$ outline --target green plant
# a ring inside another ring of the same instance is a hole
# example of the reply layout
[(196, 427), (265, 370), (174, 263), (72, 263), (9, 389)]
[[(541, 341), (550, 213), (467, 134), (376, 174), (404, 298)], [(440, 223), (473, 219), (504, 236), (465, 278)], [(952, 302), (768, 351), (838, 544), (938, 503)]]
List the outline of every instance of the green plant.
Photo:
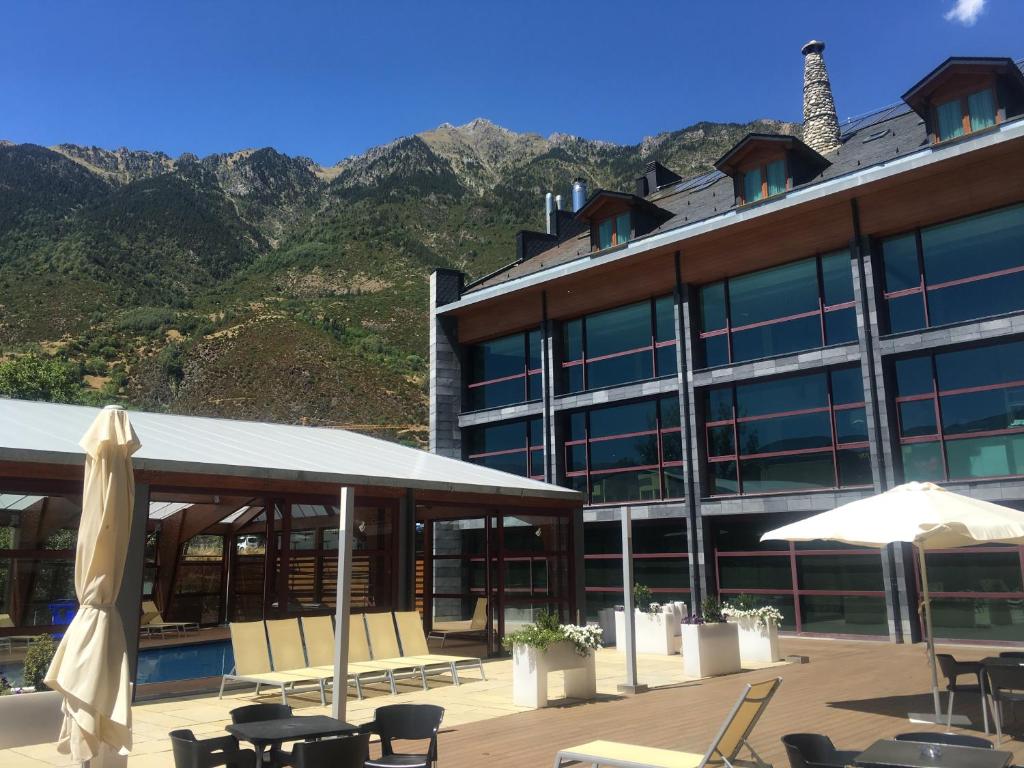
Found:
[(634, 604), (637, 609), (645, 613), (658, 613), (658, 604), (654, 603), (652, 594), (649, 588), (645, 585), (639, 583), (635, 583), (633, 589)]
[(57, 649), (57, 644), (49, 634), (43, 634), (38, 637), (26, 651), (24, 662), (24, 682), (26, 686), (32, 686), (37, 691), (48, 690), (43, 681)]
[(723, 612), (723, 605), (717, 597), (712, 595), (708, 595), (701, 601), (701, 615), (705, 623), (721, 623), (725, 621), (725, 616)]
[(13, 692), (13, 687), (8, 679), (4, 676), (0, 676), (0, 696), (11, 695)]
[(578, 654), (585, 656), (592, 650), (598, 648), (601, 643), (601, 631), (599, 627), (580, 627), (573, 625), (561, 625), (557, 613), (542, 611), (535, 617), (535, 622), (505, 636), (502, 643), (504, 649), (511, 652), (515, 646), (524, 646), (544, 650), (559, 642), (566, 641), (572, 642)]

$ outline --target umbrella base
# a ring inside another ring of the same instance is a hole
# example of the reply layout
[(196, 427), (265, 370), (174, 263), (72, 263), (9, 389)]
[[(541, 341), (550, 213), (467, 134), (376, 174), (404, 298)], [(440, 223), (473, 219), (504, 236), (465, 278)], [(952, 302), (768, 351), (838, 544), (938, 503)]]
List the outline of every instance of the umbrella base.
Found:
[[(909, 713), (908, 718), (912, 723), (927, 724), (936, 724), (945, 726), (947, 722), (947, 715), (941, 715), (937, 716), (933, 713)], [(950, 725), (960, 727), (968, 727), (972, 724), (970, 718), (961, 714), (954, 714)]]

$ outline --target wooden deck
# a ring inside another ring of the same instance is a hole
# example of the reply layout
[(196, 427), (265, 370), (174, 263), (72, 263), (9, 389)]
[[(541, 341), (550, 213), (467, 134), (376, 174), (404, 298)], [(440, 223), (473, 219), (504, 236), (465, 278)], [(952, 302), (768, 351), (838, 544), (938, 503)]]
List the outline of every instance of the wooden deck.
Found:
[[(449, 766), (550, 766), (558, 749), (602, 739), (703, 753), (741, 691), (742, 683), (781, 675), (784, 683), (750, 739), (762, 757), (780, 768), (789, 764), (779, 738), (790, 732), (818, 732), (828, 734), (839, 749), (864, 749), (876, 740), (909, 731), (941, 730), (945, 728), (909, 723), (907, 712), (929, 712), (933, 707), (929, 687), (929, 671), (923, 646), (907, 646), (876, 642), (794, 639), (783, 639), (783, 653), (810, 656), (810, 662), (658, 689), (638, 696), (574, 704), (467, 724), (444, 732), (440, 740), (441, 760)], [(1002, 749), (1013, 751), (1016, 763), (1024, 763), (1024, 710), (1008, 725), (1017, 740), (1004, 739)], [(956, 711), (969, 715), (977, 726), (962, 732), (982, 735), (980, 701), (963, 694), (957, 697)], [(992, 649), (958, 647), (940, 648), (966, 660), (992, 655)]]

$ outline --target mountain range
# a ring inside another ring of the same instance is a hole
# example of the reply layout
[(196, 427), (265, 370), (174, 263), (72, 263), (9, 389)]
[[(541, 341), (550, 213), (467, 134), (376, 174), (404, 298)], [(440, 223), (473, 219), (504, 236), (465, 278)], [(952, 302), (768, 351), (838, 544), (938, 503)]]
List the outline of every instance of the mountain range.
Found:
[[(119, 401), (129, 406), (183, 413), (350, 427), (414, 444), (425, 442), (427, 360), (427, 279), (433, 267), (453, 267), (478, 276), (513, 261), (515, 231), (542, 228), (543, 194), (551, 190), (569, 200), (571, 180), (582, 175), (592, 188), (629, 189), (648, 161), (656, 159), (684, 177), (699, 173), (749, 131), (796, 133), (799, 126), (766, 119), (744, 124), (701, 123), (626, 146), (563, 134), (517, 133), (478, 118), (460, 127), (448, 124), (380, 146), (327, 167), (265, 147), (203, 157), (63, 144), (51, 147), (0, 142), (0, 394), (92, 402)], [(28, 360), (67, 379), (66, 387), (23, 387)]]

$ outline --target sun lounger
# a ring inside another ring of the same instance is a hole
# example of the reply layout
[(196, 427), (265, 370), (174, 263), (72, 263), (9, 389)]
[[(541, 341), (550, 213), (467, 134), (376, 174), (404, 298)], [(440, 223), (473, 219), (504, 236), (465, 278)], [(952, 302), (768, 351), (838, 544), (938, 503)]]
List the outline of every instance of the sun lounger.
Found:
[(229, 681), (238, 681), (256, 684), (256, 694), (259, 694), (262, 685), (280, 687), (283, 703), (287, 704), (287, 689), (298, 683), (309, 682), (309, 678), (287, 673), (273, 671), (269, 654), (265, 627), (262, 621), (230, 623), (229, 628), (235, 665), (231, 673), (222, 676), (219, 698), (223, 697), (225, 684)]
[[(560, 751), (553, 762), (555, 768), (574, 762), (588, 763), (595, 767), (606, 766), (617, 768), (704, 768), (708, 766), (771, 768), (757, 753), (749, 742), (750, 735), (781, 683), (781, 677), (762, 682), (747, 685), (704, 755), (607, 741), (594, 741)], [(750, 759), (739, 759), (739, 753), (745, 749), (750, 753)]]
[(421, 616), (416, 610), (407, 612), (396, 612), (394, 616), (402, 651), (402, 658), (414, 658), (422, 661), (430, 667), (448, 667), (455, 685), (460, 685), (458, 666), (478, 668), (482, 679), (486, 680), (481, 658), (476, 657), (436, 654), (430, 653), (426, 638), (423, 633)]
[(487, 612), (487, 599), (478, 597), (472, 619), (467, 621), (433, 622), (427, 639), (440, 639), (442, 649), (449, 636), (477, 636), (482, 635), (486, 632)]
[[(309, 666), (315, 669), (329, 671), (333, 676), (334, 666), (334, 631), (332, 617), (328, 616), (301, 617), (301, 623)], [(362, 656), (363, 661), (354, 661), (350, 652), (348, 662), (348, 675), (350, 683), (354, 684), (358, 698), (362, 699), (362, 683), (367, 682), (388, 681), (392, 694), (397, 691), (391, 676), (392, 666), (384, 664), (376, 664), (369, 660), (368, 648)], [(361, 645), (366, 648), (365, 628), (360, 615), (352, 615), (350, 619), (350, 637), (354, 633), (362, 637)]]
[(157, 631), (163, 637), (167, 631), (174, 631), (179, 637), (191, 630), (199, 632), (200, 626), (198, 622), (165, 622), (153, 601), (144, 601), (142, 607), (142, 615), (140, 619), (140, 630), (150, 635)]
[[(23, 643), (26, 647), (32, 644), (38, 639), (38, 635), (7, 635), (0, 639), (0, 644), (6, 644), (8, 651), (12, 650), (12, 644), (15, 642)], [(0, 614), (0, 628), (13, 628), (15, 625), (9, 614)]]
[(332, 679), (334, 672), (333, 667), (312, 667), (307, 663), (298, 618), (266, 620), (267, 634), (274, 671), (296, 676), (315, 682), (319, 688), (322, 705), (326, 705), (325, 683)]
[(427, 668), (428, 664), (421, 659), (402, 656), (395, 631), (392, 613), (368, 613), (363, 615), (372, 658), (376, 662), (384, 662), (395, 665), (393, 676), (400, 670), (406, 670), (405, 676), (420, 676), (424, 690), (428, 689), (427, 680)]

